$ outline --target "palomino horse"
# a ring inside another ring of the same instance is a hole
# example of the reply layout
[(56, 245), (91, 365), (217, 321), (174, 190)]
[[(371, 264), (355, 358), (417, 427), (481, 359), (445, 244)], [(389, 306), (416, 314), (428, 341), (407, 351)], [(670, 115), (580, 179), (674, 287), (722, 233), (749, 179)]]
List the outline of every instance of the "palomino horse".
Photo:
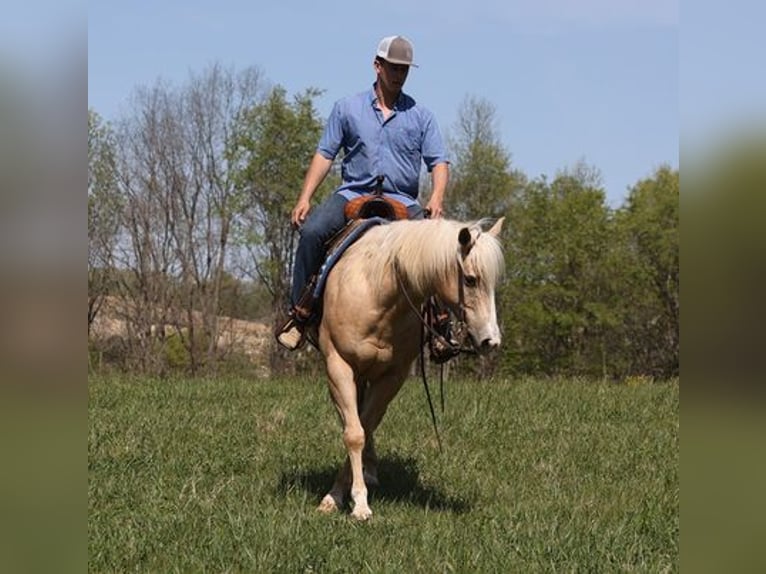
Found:
[(478, 352), (485, 352), (500, 345), (501, 337), (496, 318), (495, 285), (503, 271), (503, 257), (498, 237), (504, 219), (499, 219), (487, 233), (482, 231), (481, 222), (467, 223), (436, 219), (413, 221), (398, 221), (372, 228), (347, 251), (329, 274), (324, 295), (324, 313), (318, 328), (319, 347), (325, 358), (331, 396), (340, 415), (348, 457), (333, 486), (317, 508), (323, 512), (331, 512), (342, 506), (349, 487), (353, 502), (352, 517), (364, 521), (372, 515), (367, 496), (367, 485), (377, 486), (377, 461), (372, 437), (391, 401), (400, 389), (420, 349), (421, 322), (412, 305), (419, 307), (430, 295), (435, 295), (462, 319)]

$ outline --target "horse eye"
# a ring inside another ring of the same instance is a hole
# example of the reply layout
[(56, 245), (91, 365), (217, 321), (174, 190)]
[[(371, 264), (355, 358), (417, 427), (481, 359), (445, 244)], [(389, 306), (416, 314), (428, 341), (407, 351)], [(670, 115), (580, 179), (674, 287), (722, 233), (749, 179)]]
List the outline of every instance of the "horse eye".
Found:
[(467, 287), (471, 287), (472, 288), (477, 286), (478, 282), (478, 280), (476, 276), (470, 275), (465, 275), (464, 278), (464, 282)]

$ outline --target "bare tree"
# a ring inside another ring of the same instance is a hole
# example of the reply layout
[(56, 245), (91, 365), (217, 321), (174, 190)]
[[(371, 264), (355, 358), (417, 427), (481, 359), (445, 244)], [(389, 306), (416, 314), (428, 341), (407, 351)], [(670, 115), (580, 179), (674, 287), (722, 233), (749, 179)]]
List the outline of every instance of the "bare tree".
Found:
[[(189, 350), (192, 371), (196, 371), (202, 356), (210, 366), (214, 364), (219, 332), (218, 318), (221, 292), (233, 220), (242, 204), (235, 185), (236, 166), (232, 160), (232, 149), (236, 123), (244, 113), (255, 105), (258, 99), (260, 84), (257, 70), (251, 69), (238, 77), (218, 66), (214, 66), (199, 76), (192, 76), (191, 81), (180, 102), (180, 114), (187, 173), (184, 179), (185, 185), (174, 190), (173, 212), (181, 273), (181, 281), (188, 336), (184, 338)], [(195, 313), (199, 313), (200, 322), (194, 322)]]
[(88, 336), (91, 336), (91, 328), (104, 302), (109, 289), (112, 252), (116, 241), (118, 225), (118, 214), (120, 203), (115, 184), (115, 151), (113, 134), (110, 128), (94, 110), (88, 109)]
[(169, 312), (174, 306), (168, 278), (174, 268), (171, 228), (169, 180), (172, 184), (173, 174), (169, 173), (165, 150), (168, 130), (172, 128), (168, 120), (172, 100), (166, 87), (158, 83), (153, 89), (138, 89), (133, 95), (134, 114), (126, 118), (118, 125), (119, 162), (118, 167), (120, 191), (124, 204), (121, 220), (121, 237), (115, 255), (114, 267), (125, 270), (119, 277), (118, 284), (121, 304), (118, 310), (124, 319), (128, 334), (129, 358), (135, 362), (130, 365), (149, 372), (162, 371), (157, 341), (164, 337)]
[(230, 158), (232, 128), (244, 110), (255, 105), (260, 89), (260, 74), (254, 67), (239, 74), (214, 66), (199, 76), (192, 75), (188, 84), (180, 90), (174, 90), (159, 81), (152, 89), (140, 89), (135, 92), (133, 114), (122, 122), (120, 130), (120, 187), (125, 204), (119, 253), (114, 265), (131, 271), (121, 281), (132, 349), (142, 369), (162, 372), (164, 343), (169, 332), (181, 341), (188, 355), (188, 366), (193, 374), (206, 364), (213, 365), (218, 341), (218, 306), (233, 216), (239, 207)]

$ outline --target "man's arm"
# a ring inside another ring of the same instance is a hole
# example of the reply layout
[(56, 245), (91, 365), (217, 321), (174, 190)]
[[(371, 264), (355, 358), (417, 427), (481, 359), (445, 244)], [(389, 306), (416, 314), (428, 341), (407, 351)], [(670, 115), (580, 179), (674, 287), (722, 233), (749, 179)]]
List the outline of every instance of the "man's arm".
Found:
[(325, 158), (323, 155), (317, 152), (313, 157), (304, 179), (302, 190), (291, 215), (291, 221), (293, 225), (298, 226), (302, 225), (308, 215), (311, 207), (310, 200), (329, 172), (334, 160)]
[(443, 200), (449, 178), (449, 164), (445, 162), (434, 166), (431, 174), (432, 182), (432, 191), (426, 209), (430, 211), (430, 218), (438, 218), (443, 216)]

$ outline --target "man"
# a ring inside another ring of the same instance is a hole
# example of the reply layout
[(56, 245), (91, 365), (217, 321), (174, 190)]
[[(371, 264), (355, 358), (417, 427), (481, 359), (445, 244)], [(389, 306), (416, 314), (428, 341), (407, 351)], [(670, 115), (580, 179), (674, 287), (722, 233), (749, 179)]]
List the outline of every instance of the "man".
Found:
[[(381, 176), (383, 195), (405, 204), (410, 219), (423, 218), (424, 210), (417, 201), (421, 163), (431, 172), (432, 190), (425, 210), (432, 217), (441, 217), (443, 213), (443, 200), (449, 176), (449, 163), (438, 125), (432, 113), (402, 91), (413, 61), (413, 47), (409, 40), (401, 36), (391, 36), (381, 39), (373, 64), (377, 79), (370, 90), (339, 100), (334, 106), (315, 154), (306, 173), (301, 193), (291, 214), (292, 224), (300, 228), (301, 234), (296, 254), (291, 295), (292, 310), (288, 321), (276, 336), (281, 345), (289, 349), (297, 349), (303, 342), (302, 314), (295, 309), (311, 276), (318, 272), (325, 255), (325, 242), (346, 225), (344, 209), (349, 200), (372, 193)], [(342, 185), (309, 215), (311, 198), (327, 175), (337, 154), (343, 149), (344, 153), (342, 164)]]

